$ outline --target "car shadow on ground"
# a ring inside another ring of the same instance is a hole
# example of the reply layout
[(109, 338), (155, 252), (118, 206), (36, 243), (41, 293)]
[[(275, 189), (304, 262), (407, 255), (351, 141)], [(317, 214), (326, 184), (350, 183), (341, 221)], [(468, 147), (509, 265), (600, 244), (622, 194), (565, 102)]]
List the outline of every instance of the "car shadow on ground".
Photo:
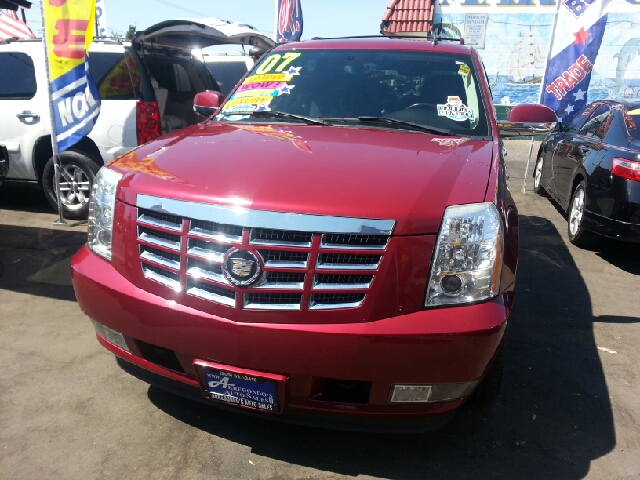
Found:
[(615, 431), (611, 404), (593, 332), (593, 322), (638, 322), (637, 318), (593, 316), (590, 297), (582, 277), (560, 235), (551, 222), (543, 218), (520, 216), (521, 240), (517, 299), (510, 321), (505, 375), (500, 396), (492, 406), (481, 408), (465, 405), (451, 423), (438, 432), (418, 435), (391, 435), (333, 431), (278, 423), (237, 414), (181, 398), (151, 386), (148, 391), (149, 400), (161, 410), (187, 424), (233, 442), (249, 446), (254, 454), (285, 462), (343, 475), (366, 475), (389, 478), (547, 478), (580, 479), (588, 473), (591, 462), (612, 450), (615, 445)]
[(640, 275), (640, 245), (636, 243), (630, 243), (601, 238), (594, 249), (596, 255), (620, 269), (634, 275)]
[(71, 256), (86, 242), (87, 234), (82, 231), (68, 231), (45, 228), (8, 225), (0, 224), (0, 289), (70, 301), (76, 300), (71, 281), (69, 260)]
[(2, 187), (0, 190), (0, 209), (17, 210), (26, 212), (43, 213), (52, 213), (56, 212), (51, 207), (47, 201), (42, 190), (36, 187)]

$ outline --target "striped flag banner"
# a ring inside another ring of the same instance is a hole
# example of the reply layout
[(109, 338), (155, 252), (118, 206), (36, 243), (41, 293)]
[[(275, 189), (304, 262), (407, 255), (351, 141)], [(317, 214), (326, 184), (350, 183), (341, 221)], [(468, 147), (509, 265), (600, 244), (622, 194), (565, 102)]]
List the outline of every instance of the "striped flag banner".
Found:
[(303, 22), (301, 4), (301, 0), (276, 0), (276, 42), (283, 43), (293, 41), (299, 41), (301, 37), (303, 28)]
[(23, 21), (19, 20), (16, 12), (12, 10), (0, 10), (0, 40), (6, 40), (11, 38), (24, 39), (35, 38), (35, 36), (30, 28)]
[(95, 0), (44, 0), (44, 18), (49, 77), (50, 78), (53, 121), (52, 126), (59, 152), (62, 152), (75, 144), (92, 130), (100, 111), (100, 98), (96, 87), (88, 71), (87, 50), (92, 41), (96, 10)]
[(591, 75), (606, 27), (609, 0), (558, 0), (549, 53), (540, 95), (540, 103), (553, 109), (561, 121), (568, 120), (587, 103), (587, 96)]

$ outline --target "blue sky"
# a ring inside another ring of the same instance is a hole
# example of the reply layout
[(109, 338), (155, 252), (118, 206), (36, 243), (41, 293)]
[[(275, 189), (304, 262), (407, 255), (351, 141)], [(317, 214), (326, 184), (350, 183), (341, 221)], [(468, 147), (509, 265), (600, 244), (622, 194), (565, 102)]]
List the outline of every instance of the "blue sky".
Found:
[[(273, 37), (275, 8), (275, 0), (105, 0), (109, 27), (124, 33), (130, 24), (135, 24), (139, 31), (163, 20), (181, 18), (198, 18), (204, 16), (211, 16), (252, 25), (263, 33)], [(379, 33), (379, 26), (389, 0), (302, 0), (302, 6), (304, 23), (303, 38), (357, 35), (374, 35)], [(28, 23), (36, 33), (40, 29), (40, 11), (35, 2), (32, 9), (26, 11)]]

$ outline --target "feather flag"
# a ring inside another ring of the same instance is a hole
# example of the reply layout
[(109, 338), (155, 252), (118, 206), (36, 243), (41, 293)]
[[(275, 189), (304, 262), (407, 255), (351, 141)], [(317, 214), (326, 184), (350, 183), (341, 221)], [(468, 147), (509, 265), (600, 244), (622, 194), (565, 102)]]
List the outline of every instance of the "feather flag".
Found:
[(541, 87), (540, 102), (554, 110), (561, 121), (568, 120), (587, 103), (587, 94), (594, 64), (600, 48), (606, 25), (609, 0), (558, 0), (558, 2), (544, 77)]
[(303, 28), (302, 10), (300, 0), (276, 0), (276, 42), (283, 43), (293, 41), (299, 41), (301, 37)]
[(16, 12), (11, 10), (0, 10), (0, 41), (12, 38), (23, 39), (35, 38), (35, 36), (30, 28), (23, 21), (19, 20)]
[(88, 72), (87, 51), (93, 37), (96, 9), (95, 0), (43, 0), (47, 58), (51, 89), (51, 100), (53, 104), (53, 130), (58, 148), (60, 153), (72, 146), (92, 130), (100, 110), (100, 98), (96, 87)]

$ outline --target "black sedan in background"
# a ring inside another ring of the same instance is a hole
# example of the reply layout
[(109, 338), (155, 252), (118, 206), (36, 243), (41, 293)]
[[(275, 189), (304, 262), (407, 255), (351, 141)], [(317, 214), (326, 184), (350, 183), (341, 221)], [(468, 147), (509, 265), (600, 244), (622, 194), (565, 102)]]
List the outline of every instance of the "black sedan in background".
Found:
[(640, 242), (640, 101), (633, 102), (606, 100), (590, 103), (571, 119), (545, 138), (540, 147), (534, 171), (534, 191), (543, 195), (545, 191), (568, 212), (568, 232), (570, 241), (577, 246), (585, 246), (593, 240), (593, 233), (625, 241)]

